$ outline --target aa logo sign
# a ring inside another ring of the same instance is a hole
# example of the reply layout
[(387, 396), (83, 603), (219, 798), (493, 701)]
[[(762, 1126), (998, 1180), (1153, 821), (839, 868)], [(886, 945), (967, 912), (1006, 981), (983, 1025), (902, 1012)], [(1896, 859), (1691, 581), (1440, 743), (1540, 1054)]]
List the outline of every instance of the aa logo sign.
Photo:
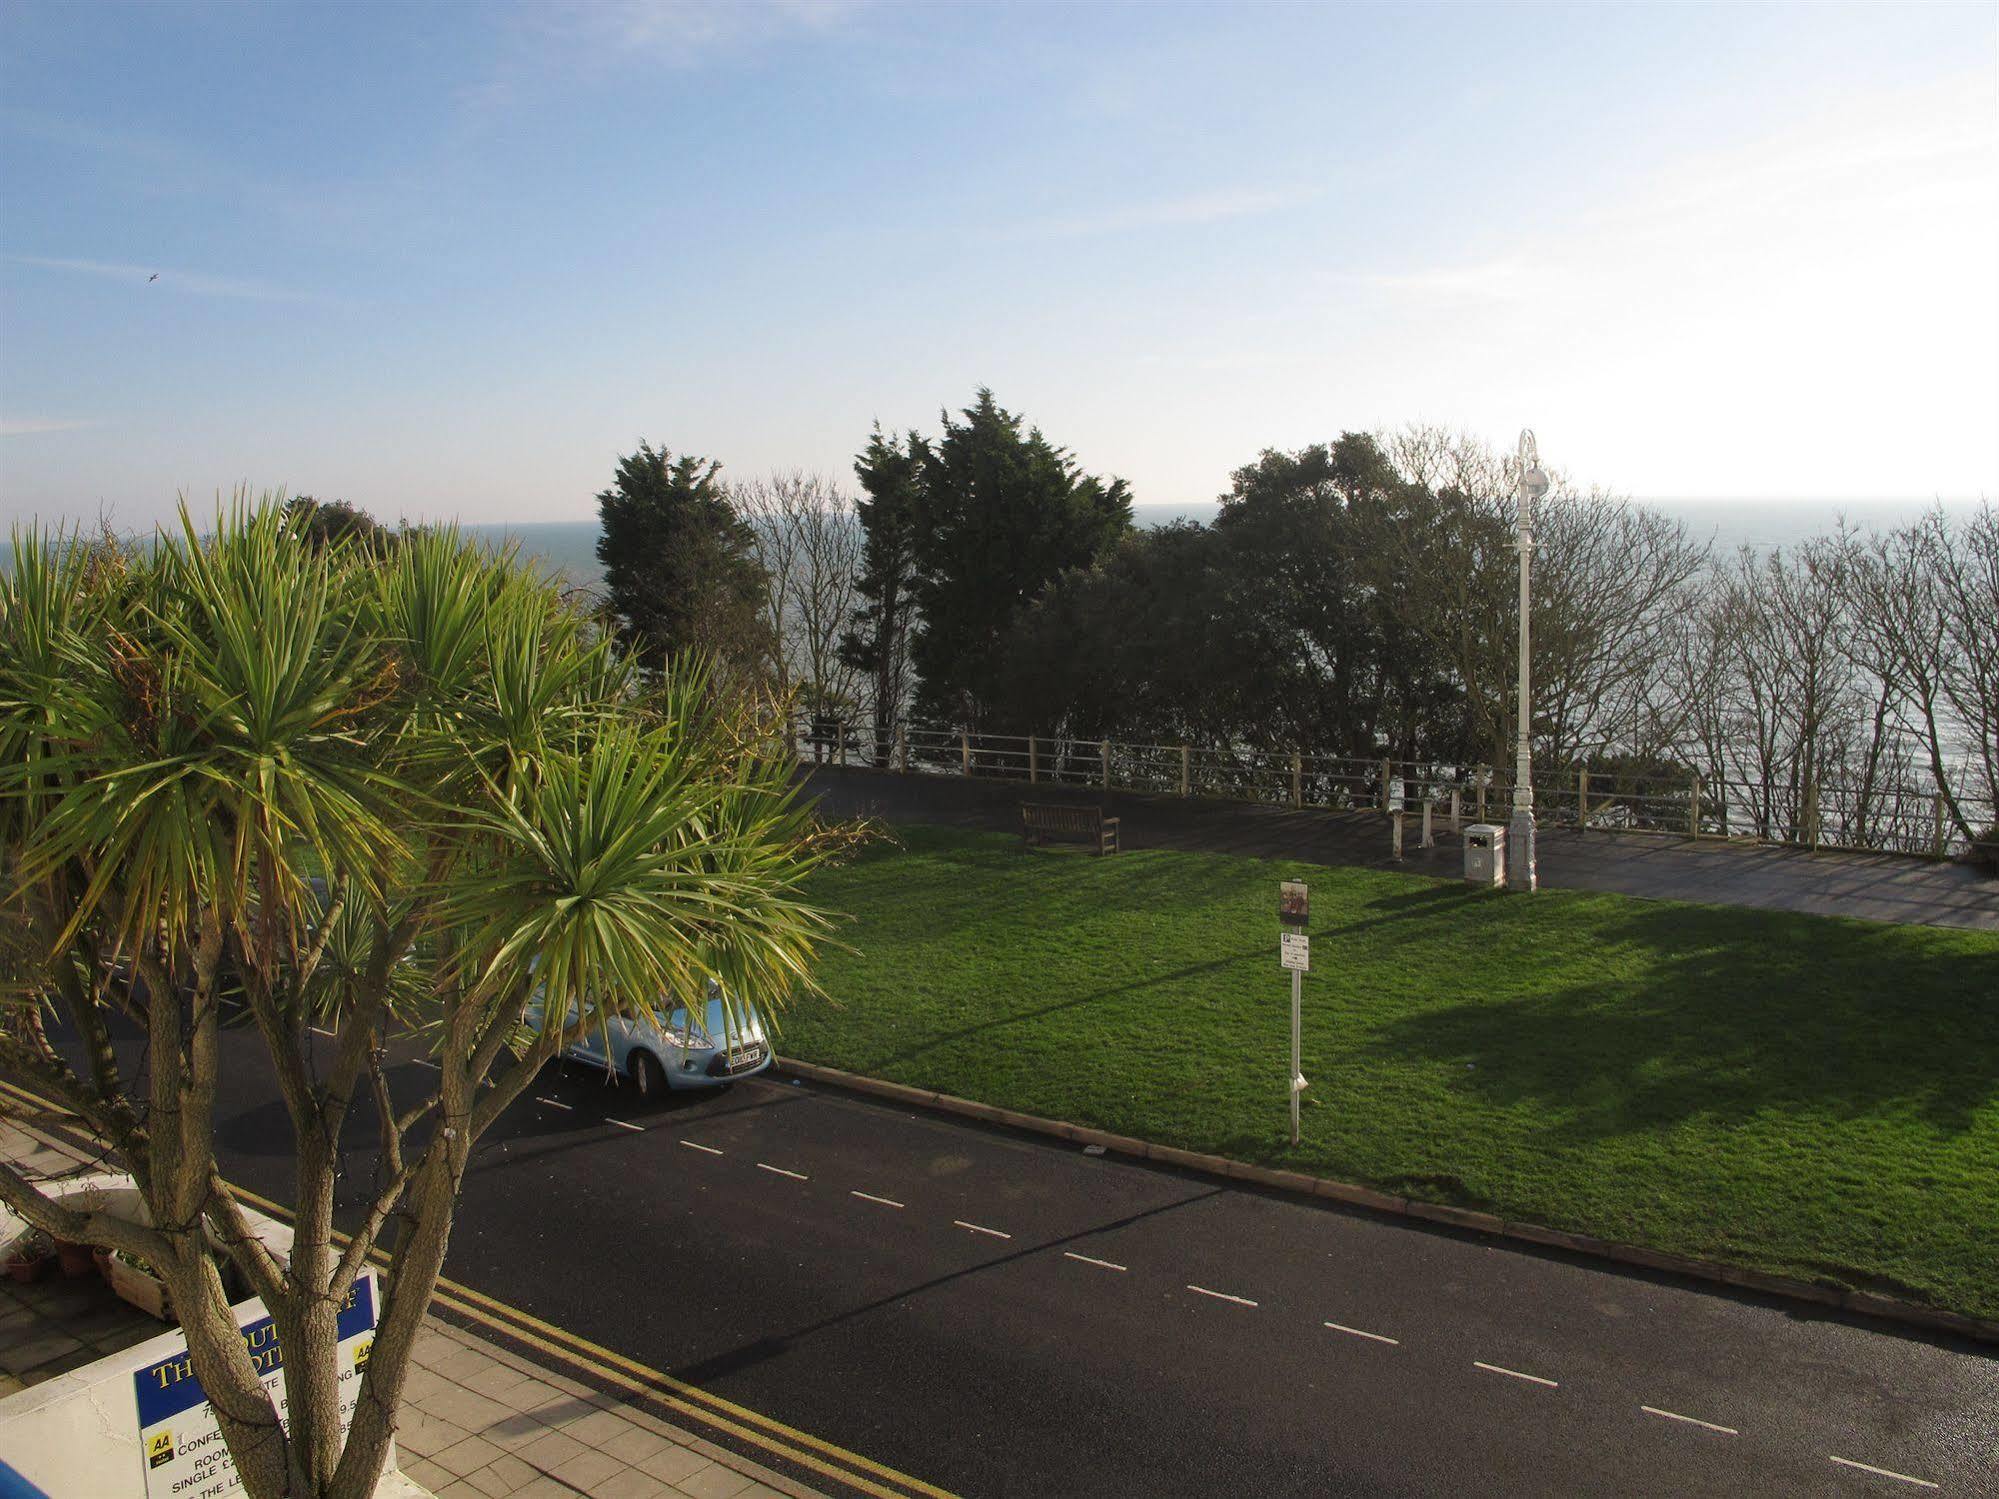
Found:
[(170, 1429), (163, 1429), (150, 1436), (147, 1451), (147, 1461), (149, 1469), (157, 1468), (173, 1460), (175, 1453), (174, 1440)]

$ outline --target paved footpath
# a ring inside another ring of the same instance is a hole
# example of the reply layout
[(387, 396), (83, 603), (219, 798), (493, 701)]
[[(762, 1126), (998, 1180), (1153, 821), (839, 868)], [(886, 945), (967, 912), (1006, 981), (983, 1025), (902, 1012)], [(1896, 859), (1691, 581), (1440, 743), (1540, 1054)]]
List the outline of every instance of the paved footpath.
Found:
[(431, 1319), (415, 1348), (398, 1436), (401, 1472), (442, 1499), (667, 1499), (778, 1499), (810, 1499), (816, 1492), (729, 1453), (641, 1410), (458, 1328)]
[[(428, 1320), (414, 1351), (396, 1437), (401, 1474), (440, 1499), (802, 1499), (824, 1499), (818, 1491), (755, 1464), (584, 1382), (433, 1317)], [(65, 1304), (57, 1321), (35, 1301), (40, 1285), (9, 1294), (0, 1315), (0, 1365), (8, 1375), (1, 1396), (160, 1334), (162, 1325), (103, 1292), (87, 1306)], [(56, 1136), (0, 1118), (0, 1157), (43, 1180), (101, 1166)], [(61, 1282), (48, 1295), (80, 1303), (98, 1283)]]
[[(1827, 852), (1678, 836), (1547, 829), (1538, 837), (1538, 875), (1545, 886), (1882, 921), (1999, 930), (1999, 881), (1962, 865), (1900, 855)], [(1420, 849), (1420, 812), (1407, 818), (1404, 861), (1392, 862), (1388, 821), (1382, 815), (1057, 786), (824, 766), (805, 771), (803, 783), (831, 816), (872, 816), (888, 822), (931, 823), (1018, 832), (1021, 801), (1088, 803), (1120, 818), (1122, 846), (1224, 852), (1325, 864), (1391, 867), (1443, 879), (1462, 876), (1462, 844), (1439, 815), (1435, 848)]]

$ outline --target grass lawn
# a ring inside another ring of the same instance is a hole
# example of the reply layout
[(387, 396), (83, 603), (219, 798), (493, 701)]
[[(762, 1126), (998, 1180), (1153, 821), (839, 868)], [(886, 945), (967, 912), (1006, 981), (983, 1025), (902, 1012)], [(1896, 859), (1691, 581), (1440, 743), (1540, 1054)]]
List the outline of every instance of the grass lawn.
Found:
[[(1999, 1318), (1999, 936), (1558, 891), (1523, 899), (1414, 876), (1160, 850), (1101, 859), (1026, 849), (1009, 836), (906, 827), (850, 863), (815, 876), (814, 897), (855, 917), (822, 974), (834, 1002), (799, 1004), (785, 1014), (780, 1048), (792, 1056), (1201, 1151), (1298, 1169), (1619, 1240), (1910, 1297), (1966, 1313)], [(1305, 982), (1304, 1070), (1310, 1081), (1301, 1147), (1287, 1143), (1288, 977), (1277, 965), (1276, 884), (1284, 877), (1310, 881), (1314, 969)]]

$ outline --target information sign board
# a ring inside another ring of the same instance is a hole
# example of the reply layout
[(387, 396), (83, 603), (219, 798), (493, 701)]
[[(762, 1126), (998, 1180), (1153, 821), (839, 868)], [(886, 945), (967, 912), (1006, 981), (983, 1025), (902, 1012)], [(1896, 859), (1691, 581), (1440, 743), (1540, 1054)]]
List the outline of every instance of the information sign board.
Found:
[[(243, 1487), (189, 1355), (184, 1349), (133, 1372), (146, 1499), (222, 1499), (242, 1492)], [(374, 1334), (378, 1312), (376, 1274), (371, 1268), (357, 1277), (337, 1317), (340, 1428), (344, 1433), (350, 1423)], [(272, 1318), (266, 1315), (238, 1329), (282, 1422), (288, 1418), (282, 1355)]]
[(1389, 812), (1395, 813), (1404, 811), (1406, 802), (1404, 781), (1400, 777), (1389, 780)]
[(1300, 972), (1310, 971), (1310, 938), (1305, 933), (1287, 932), (1280, 934), (1280, 957), (1283, 968)]

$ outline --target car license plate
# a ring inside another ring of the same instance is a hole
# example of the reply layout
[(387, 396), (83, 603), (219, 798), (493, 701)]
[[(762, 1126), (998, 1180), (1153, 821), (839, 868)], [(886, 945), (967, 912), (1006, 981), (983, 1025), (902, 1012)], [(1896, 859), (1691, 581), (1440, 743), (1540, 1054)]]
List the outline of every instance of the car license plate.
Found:
[(756, 1066), (761, 1063), (764, 1057), (764, 1049), (762, 1045), (752, 1044), (731, 1055), (728, 1061), (726, 1070), (732, 1073), (742, 1071)]

